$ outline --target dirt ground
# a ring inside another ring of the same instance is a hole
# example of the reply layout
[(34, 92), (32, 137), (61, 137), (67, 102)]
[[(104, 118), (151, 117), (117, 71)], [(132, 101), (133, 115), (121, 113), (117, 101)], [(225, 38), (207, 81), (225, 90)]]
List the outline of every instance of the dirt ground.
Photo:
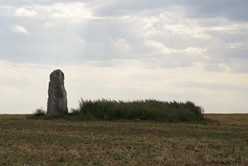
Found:
[(85, 121), (81, 122), (75, 121), (53, 120), (28, 120), (25, 115), (0, 115), (0, 165), (191, 165), (248, 165), (248, 114), (221, 115), (217, 114), (208, 114), (204, 117), (210, 121), (206, 125), (196, 124), (185, 124), (138, 122), (113, 122)]

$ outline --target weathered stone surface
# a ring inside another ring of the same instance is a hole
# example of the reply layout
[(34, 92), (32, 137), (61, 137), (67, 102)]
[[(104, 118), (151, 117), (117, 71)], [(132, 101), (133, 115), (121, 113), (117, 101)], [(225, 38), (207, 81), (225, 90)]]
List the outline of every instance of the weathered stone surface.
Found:
[(63, 115), (67, 113), (68, 113), (67, 100), (67, 94), (64, 85), (64, 73), (60, 70), (59, 69), (54, 71), (50, 74), (50, 80), (49, 85), (48, 94), (47, 111), (47, 115), (51, 116), (58, 115)]

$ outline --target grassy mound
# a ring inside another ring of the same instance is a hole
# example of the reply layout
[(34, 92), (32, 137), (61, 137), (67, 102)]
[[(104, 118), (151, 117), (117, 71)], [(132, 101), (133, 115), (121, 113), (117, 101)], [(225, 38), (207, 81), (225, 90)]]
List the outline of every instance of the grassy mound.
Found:
[(61, 119), (76, 120), (137, 120), (141, 120), (163, 122), (191, 122), (202, 123), (204, 120), (203, 115), (203, 111), (202, 107), (197, 106), (193, 103), (189, 101), (185, 103), (179, 102), (169, 102), (154, 100), (142, 100), (123, 102), (125, 101), (108, 100), (104, 99), (98, 100), (84, 100), (82, 99), (79, 103), (79, 108), (73, 109), (71, 113), (63, 116), (50, 117), (44, 116), (37, 116), (34, 114), (34, 118), (53, 119), (58, 119), (63, 118)]
[(79, 104), (79, 109), (74, 109), (71, 115), (78, 116), (84, 119), (110, 120), (146, 120), (151, 121), (172, 122), (201, 122), (204, 120), (203, 115), (203, 109), (191, 102), (181, 103), (175, 102), (168, 102), (153, 100), (147, 100), (129, 101), (129, 102), (110, 100), (103, 99), (99, 100), (93, 100), (95, 101), (87, 100), (81, 100)]

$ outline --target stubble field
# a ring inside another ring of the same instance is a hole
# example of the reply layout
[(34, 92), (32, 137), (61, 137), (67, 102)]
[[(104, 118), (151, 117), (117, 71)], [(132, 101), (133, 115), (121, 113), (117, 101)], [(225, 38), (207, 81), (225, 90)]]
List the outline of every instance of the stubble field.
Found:
[(27, 120), (24, 115), (0, 115), (0, 165), (248, 165), (248, 115), (219, 115), (209, 114), (204, 117), (209, 120), (208, 125), (194, 124), (156, 123), (152, 122), (118, 122), (86, 121), (80, 122), (76, 121), (54, 120)]

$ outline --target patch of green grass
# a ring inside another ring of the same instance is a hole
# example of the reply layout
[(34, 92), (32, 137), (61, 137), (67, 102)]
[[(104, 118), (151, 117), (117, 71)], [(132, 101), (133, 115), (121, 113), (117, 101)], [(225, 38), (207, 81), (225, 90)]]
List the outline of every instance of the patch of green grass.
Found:
[(74, 109), (72, 113), (70, 113), (72, 119), (76, 118), (81, 119), (114, 120), (144, 120), (148, 121), (169, 122), (195, 122), (200, 123), (204, 121), (203, 115), (203, 111), (202, 107), (197, 106), (193, 103), (189, 101), (185, 103), (179, 102), (169, 102), (154, 100), (141, 100), (125, 102), (124, 101), (108, 100), (104, 99), (91, 101), (91, 100), (83, 100), (79, 104), (79, 109)]

